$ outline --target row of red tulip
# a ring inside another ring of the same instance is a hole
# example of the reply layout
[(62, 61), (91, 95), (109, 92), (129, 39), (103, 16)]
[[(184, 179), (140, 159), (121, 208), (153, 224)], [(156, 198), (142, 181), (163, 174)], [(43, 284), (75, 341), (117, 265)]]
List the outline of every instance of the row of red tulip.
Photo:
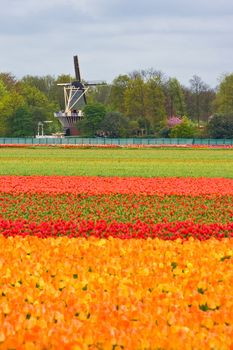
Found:
[(117, 193), (122, 194), (139, 194), (152, 195), (156, 194), (161, 195), (189, 195), (193, 196), (209, 194), (229, 195), (233, 195), (233, 179), (221, 178), (181, 178), (177, 177), (159, 178), (125, 177), (109, 177), (87, 176), (4, 176), (0, 176), (0, 192), (9, 193), (39, 193), (43, 192), (48, 193), (71, 193), (75, 194), (82, 193), (87, 193), (88, 195)]

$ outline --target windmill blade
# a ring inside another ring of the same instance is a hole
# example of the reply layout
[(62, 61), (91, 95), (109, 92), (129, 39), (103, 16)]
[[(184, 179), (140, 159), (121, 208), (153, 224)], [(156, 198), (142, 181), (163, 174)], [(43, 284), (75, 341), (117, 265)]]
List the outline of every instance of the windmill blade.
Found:
[(75, 74), (77, 81), (81, 82), (80, 68), (79, 67), (78, 56), (74, 56), (74, 64)]
[(99, 86), (97, 85), (102, 86), (107, 85), (106, 81), (98, 80), (94, 80), (96, 81), (87, 81), (85, 84), (85, 85), (90, 86)]
[(71, 86), (71, 83), (59, 83), (56, 85), (61, 86)]

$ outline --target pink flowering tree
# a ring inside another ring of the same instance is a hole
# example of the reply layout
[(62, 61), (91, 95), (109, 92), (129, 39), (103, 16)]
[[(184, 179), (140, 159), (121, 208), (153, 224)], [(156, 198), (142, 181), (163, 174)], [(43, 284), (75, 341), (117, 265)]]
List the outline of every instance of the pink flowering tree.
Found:
[(167, 121), (167, 126), (170, 128), (176, 127), (175, 126), (180, 124), (182, 123), (182, 119), (178, 117), (174, 116), (170, 117), (169, 117)]
[(165, 126), (164, 124), (162, 128), (161, 128), (159, 132), (160, 136), (165, 137), (193, 137), (196, 133), (196, 128), (194, 124), (193, 124), (191, 120), (185, 116), (182, 117), (172, 116), (167, 119)]

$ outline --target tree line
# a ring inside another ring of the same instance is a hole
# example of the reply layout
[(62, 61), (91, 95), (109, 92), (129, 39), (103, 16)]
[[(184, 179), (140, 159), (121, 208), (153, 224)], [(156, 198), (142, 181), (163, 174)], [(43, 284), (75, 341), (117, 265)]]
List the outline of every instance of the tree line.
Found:
[[(233, 137), (233, 73), (224, 75), (221, 79), (217, 88), (211, 88), (196, 74), (190, 80), (188, 87), (184, 86), (175, 78), (167, 78), (162, 72), (151, 69), (134, 71), (126, 75), (120, 75), (114, 79), (112, 83), (89, 88), (87, 95), (87, 104), (84, 108), (85, 118), (79, 122), (78, 127), (81, 136), (128, 137), (204, 137), (225, 138)], [(54, 112), (64, 109), (63, 89), (56, 84), (73, 81), (73, 77), (63, 74), (57, 77), (48, 75), (43, 77), (27, 75), (20, 79), (16, 79), (11, 73), (0, 73), (0, 137), (20, 137), (35, 136), (38, 131), (38, 123), (52, 121), (44, 125), (46, 134), (61, 132), (62, 127), (54, 116)]]

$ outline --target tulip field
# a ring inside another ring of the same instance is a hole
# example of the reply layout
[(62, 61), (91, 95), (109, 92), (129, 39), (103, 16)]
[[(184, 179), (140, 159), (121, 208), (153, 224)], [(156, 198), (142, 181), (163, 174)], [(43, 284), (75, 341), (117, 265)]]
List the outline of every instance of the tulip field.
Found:
[[(18, 149), (0, 149), (0, 158), (4, 160), (0, 168), (0, 350), (55, 350), (59, 349), (82, 350), (134, 350), (205, 349), (222, 350), (233, 349), (233, 178), (224, 174), (225, 164), (229, 172), (233, 150), (188, 150), (174, 150), (176, 156), (175, 175), (171, 176), (172, 164), (168, 174), (160, 169), (160, 176), (154, 176), (153, 164), (163, 164), (163, 157), (171, 157), (173, 150), (153, 150), (160, 153), (152, 153), (148, 150), (130, 150), (132, 160), (126, 152), (127, 164), (120, 161), (120, 167), (116, 167), (115, 175), (104, 173), (93, 175), (93, 166), (89, 172), (84, 156), (90, 163), (90, 150), (53, 150), (48, 150), (48, 157), (41, 169), (35, 165), (35, 160), (46, 158), (44, 151), (34, 149), (30, 155), (25, 150), (19, 149), (21, 164), (12, 171)], [(117, 164), (115, 151), (124, 156), (124, 150), (96, 150), (97, 163), (101, 161), (101, 155), (111, 166), (111, 154)], [(71, 175), (71, 154), (85, 171), (84, 175), (77, 172)], [(51, 174), (52, 170), (65, 156), (68, 166), (61, 169), (62, 174)], [(218, 151), (223, 155), (222, 167), (218, 169), (220, 176), (210, 176), (214, 162), (221, 164)], [(196, 159), (201, 160), (208, 176), (200, 176), (200, 164), (195, 168)], [(182, 166), (193, 168), (192, 176), (182, 176)], [(134, 168), (127, 168), (128, 163), (134, 163), (135, 175), (131, 175)], [(146, 176), (140, 176), (139, 171), (144, 165)], [(91, 159), (95, 150), (91, 151)]]

